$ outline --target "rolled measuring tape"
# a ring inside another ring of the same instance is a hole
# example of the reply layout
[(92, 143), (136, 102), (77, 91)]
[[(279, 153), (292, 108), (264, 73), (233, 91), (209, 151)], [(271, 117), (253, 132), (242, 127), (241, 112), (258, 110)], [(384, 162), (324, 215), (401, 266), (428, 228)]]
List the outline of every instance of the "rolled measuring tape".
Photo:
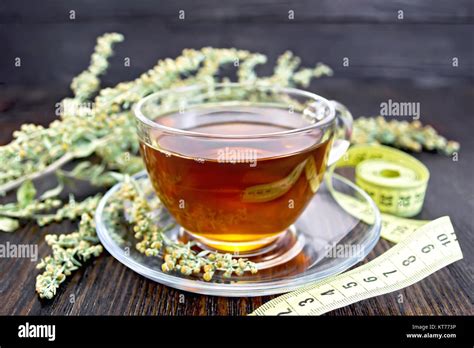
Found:
[(429, 171), (425, 165), (413, 157), (401, 151), (386, 146), (378, 145), (357, 145), (350, 148), (346, 154), (336, 163), (335, 168), (346, 167), (355, 167), (355, 183), (369, 194), (380, 210), (382, 212), (402, 217), (411, 217), (418, 214), (422, 208), (429, 178)]

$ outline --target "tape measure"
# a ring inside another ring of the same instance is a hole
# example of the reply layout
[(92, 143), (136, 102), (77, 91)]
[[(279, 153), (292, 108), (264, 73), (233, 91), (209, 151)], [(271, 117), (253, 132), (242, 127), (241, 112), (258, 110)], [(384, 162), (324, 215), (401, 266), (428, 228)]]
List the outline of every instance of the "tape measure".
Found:
[(313, 156), (309, 156), (305, 160), (298, 164), (290, 173), (287, 177), (274, 182), (252, 186), (245, 189), (242, 196), (242, 201), (245, 202), (258, 203), (271, 201), (287, 193), (297, 181), (304, 170), (305, 176), (313, 193), (314, 193), (318, 190), (322, 174), (319, 174)]
[[(420, 227), (429, 222), (425, 220), (418, 220), (402, 218), (417, 215), (422, 207), (429, 178), (429, 171), (422, 163), (413, 157), (401, 151), (381, 145), (358, 145), (351, 147), (348, 151), (336, 164), (328, 170), (329, 174), (326, 178), (329, 180), (335, 168), (346, 167), (355, 167), (355, 178), (356, 184), (369, 194), (382, 212), (382, 222), (381, 237), (392, 242), (397, 243)], [(349, 213), (367, 223), (372, 224), (373, 215), (371, 207), (366, 203), (357, 199), (353, 196), (345, 195), (332, 189), (332, 185), (328, 182), (328, 187), (335, 200)]]
[[(420, 220), (397, 217), (389, 214), (382, 213), (381, 216), (382, 223), (381, 232), (381, 237), (393, 243), (398, 243), (419, 228), (429, 222), (429, 220)], [(334, 190), (331, 185), (327, 185), (328, 188), (333, 197), (345, 211), (364, 222), (370, 224), (374, 224), (374, 215), (371, 206), (365, 201), (359, 200), (353, 196), (347, 195)]]
[(449, 217), (443, 217), (423, 225), (396, 245), (383, 254), (364, 265), (345, 273), (330, 278), (279, 297), (266, 303), (252, 313), (252, 315), (319, 315), (351, 304), (369, 298), (399, 290), (415, 283), (444, 267), (463, 258), (462, 253), (451, 223)]
[(410, 217), (419, 213), (423, 205), (429, 176), (429, 172), (425, 165), (413, 157), (401, 151), (388, 147), (380, 145), (358, 145), (350, 148), (346, 154), (331, 169), (343, 167), (355, 167), (355, 183), (369, 194), (382, 212), (391, 214), (402, 217)]
[(242, 198), (243, 202), (259, 203), (273, 200), (287, 193), (296, 182), (307, 165), (308, 160), (312, 159), (314, 164), (314, 160), (311, 156), (300, 163), (292, 170), (288, 176), (280, 180), (270, 183), (262, 184), (249, 187), (244, 190)]

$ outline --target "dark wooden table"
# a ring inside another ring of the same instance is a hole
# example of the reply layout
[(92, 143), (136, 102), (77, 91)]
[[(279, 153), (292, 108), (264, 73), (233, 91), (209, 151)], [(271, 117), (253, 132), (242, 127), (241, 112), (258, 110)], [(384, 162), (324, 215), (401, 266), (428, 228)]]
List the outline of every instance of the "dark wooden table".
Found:
[[(473, 141), (471, 134), (474, 124), (471, 114), (474, 97), (474, 87), (463, 84), (457, 88), (427, 88), (406, 83), (394, 83), (389, 81), (361, 82), (335, 78), (322, 81), (314, 89), (323, 95), (340, 100), (349, 106), (356, 115), (377, 114), (380, 102), (388, 100), (417, 101), (421, 103), (422, 121), (434, 125), (443, 135), (461, 142), (462, 148), (457, 162), (443, 155), (427, 153), (415, 155), (430, 168), (431, 176), (426, 201), (420, 218), (431, 219), (445, 215), (451, 217), (464, 254), (464, 259), (439, 271), (420, 282), (406, 289), (360, 302), (331, 312), (326, 315), (451, 315), (472, 314), (473, 234), (473, 206), (474, 202), (472, 179), (474, 159), (472, 155)], [(203, 296), (172, 289), (149, 280), (135, 273), (105, 253), (78, 271), (63, 284), (54, 300), (40, 300), (34, 292), (36, 274), (35, 263), (25, 259), (0, 259), (0, 314), (83, 315), (105, 314), (146, 315), (246, 315), (273, 297), (230, 298)], [(2, 129), (0, 140), (3, 144), (10, 139), (10, 131), (37, 115), (46, 115), (54, 103), (65, 92), (56, 90), (25, 89), (7, 89), (0, 98), (3, 110)], [(39, 244), (39, 257), (47, 255), (50, 251), (43, 238), (46, 233), (62, 233), (74, 230), (74, 224), (64, 223), (41, 228), (29, 223), (12, 234), (0, 233), (0, 243)], [(392, 245), (381, 239), (370, 254), (369, 259), (381, 254)], [(41, 117), (41, 123), (47, 123), (50, 117)]]
[[(451, 216), (465, 258), (404, 290), (364, 301), (331, 312), (326, 315), (450, 315), (473, 314), (473, 239), (474, 193), (472, 181), (474, 170), (473, 146), (474, 52), (472, 43), (473, 5), (471, 0), (442, 1), (438, 0), (399, 0), (381, 3), (376, 0), (335, 1), (331, 0), (287, 2), (283, 0), (197, 1), (148, 1), (104, 0), (93, 4), (89, 2), (49, 0), (45, 1), (4, 1), (0, 7), (0, 145), (10, 141), (12, 132), (25, 122), (47, 125), (53, 118), (56, 102), (69, 95), (67, 87), (73, 77), (86, 67), (97, 36), (110, 30), (125, 33), (126, 41), (118, 47), (104, 85), (132, 79), (153, 65), (159, 58), (174, 57), (185, 47), (236, 47), (266, 53), (272, 63), (277, 55), (288, 49), (301, 56), (306, 66), (322, 60), (334, 68), (335, 77), (318, 81), (309, 89), (348, 105), (355, 116), (379, 114), (381, 101), (420, 102), (422, 122), (432, 125), (442, 134), (463, 144), (457, 161), (439, 154), (425, 153), (415, 155), (429, 167), (431, 174), (426, 201), (420, 219), (432, 219), (445, 215)], [(133, 272), (106, 253), (76, 272), (61, 287), (53, 300), (40, 300), (34, 291), (37, 272), (35, 263), (22, 259), (0, 259), (0, 314), (61, 315), (125, 314), (194, 315), (246, 315), (273, 297), (227, 298), (204, 296), (178, 291), (153, 282)], [(44, 240), (44, 234), (74, 231), (74, 224), (64, 223), (41, 228), (29, 223), (12, 234), (0, 233), (0, 243), (38, 244), (40, 258), (51, 252)], [(380, 254), (392, 246), (382, 239), (370, 254), (368, 260)], [(77, 194), (80, 199), (91, 193), (79, 186)], [(258, 68), (259, 73), (270, 73), (270, 66)], [(178, 18), (179, 10), (185, 10), (185, 21)], [(21, 68), (13, 65), (18, 56), (22, 63)], [(344, 58), (349, 58), (350, 66), (342, 65)], [(130, 67), (123, 64), (125, 58), (130, 58)], [(452, 64), (454, 57), (460, 63), (455, 68)], [(75, 11), (75, 19), (70, 18), (71, 10)], [(38, 184), (49, 186), (47, 179)], [(288, 17), (293, 10), (294, 20)]]

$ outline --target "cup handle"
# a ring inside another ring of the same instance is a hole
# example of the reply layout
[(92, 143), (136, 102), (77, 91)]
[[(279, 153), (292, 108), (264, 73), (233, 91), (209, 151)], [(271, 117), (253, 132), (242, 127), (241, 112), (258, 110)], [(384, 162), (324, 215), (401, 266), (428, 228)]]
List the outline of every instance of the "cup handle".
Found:
[[(336, 116), (337, 128), (343, 131), (343, 138), (335, 138), (331, 149), (329, 155), (327, 166), (330, 166), (337, 162), (344, 154), (350, 146), (350, 140), (352, 132), (353, 123), (353, 119), (352, 115), (346, 107), (340, 103), (333, 100), (329, 102), (334, 106)], [(337, 131), (336, 134), (337, 137)]]

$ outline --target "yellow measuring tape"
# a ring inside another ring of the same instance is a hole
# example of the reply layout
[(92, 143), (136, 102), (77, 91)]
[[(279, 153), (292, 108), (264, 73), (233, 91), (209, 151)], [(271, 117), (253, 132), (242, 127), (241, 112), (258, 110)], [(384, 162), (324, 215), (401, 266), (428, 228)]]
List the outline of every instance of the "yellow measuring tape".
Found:
[[(351, 148), (348, 152), (336, 165), (329, 169), (328, 181), (335, 168), (351, 166), (355, 168), (356, 183), (370, 195), (383, 213), (381, 236), (386, 239), (398, 244), (367, 264), (352, 270), (279, 297), (265, 304), (256, 310), (252, 315), (318, 315), (372, 297), (392, 292), (413, 284), (453, 262), (462, 259), (462, 254), (449, 218), (445, 216), (431, 222), (402, 218), (416, 215), (422, 208), (430, 172), (421, 162), (403, 152), (383, 146), (375, 145), (359, 145)], [(327, 186), (336, 201), (349, 213), (368, 223), (373, 223), (374, 216), (369, 206), (356, 198), (336, 191), (329, 185)]]
[[(420, 227), (429, 222), (428, 220), (417, 220), (398, 217), (388, 214), (381, 213), (382, 220), (381, 237), (393, 243), (398, 243)], [(361, 201), (356, 198), (330, 189), (332, 195), (342, 208), (352, 215), (369, 224), (374, 224), (374, 215), (371, 206), (365, 202)]]
[(462, 253), (451, 223), (448, 217), (443, 217), (422, 226), (409, 236), (380, 256), (366, 264), (348, 272), (327, 279), (310, 286), (305, 287), (279, 297), (266, 303), (256, 310), (252, 315), (319, 315), (351, 304), (369, 298), (399, 290), (415, 283), (444, 267), (463, 258)]
[(429, 178), (429, 172), (425, 165), (413, 157), (401, 151), (386, 146), (376, 145), (359, 145), (351, 147), (347, 153), (342, 157), (332, 169), (337, 168), (350, 166), (355, 168), (355, 178), (356, 184), (369, 194), (379, 208), (381, 212), (403, 217), (410, 217), (419, 213), (422, 207)]
[[(381, 236), (392, 242), (397, 243), (420, 227), (428, 222), (427, 220), (418, 220), (403, 218), (413, 216), (419, 213), (424, 201), (429, 176), (429, 172), (425, 165), (413, 157), (401, 151), (383, 145), (358, 145), (350, 148), (348, 152), (329, 170), (328, 181), (334, 169), (344, 167), (355, 167), (355, 183), (370, 195), (382, 213), (382, 225)], [(332, 195), (344, 209), (353, 215), (368, 223), (372, 223), (373, 214), (369, 206), (353, 197), (331, 190)]]

